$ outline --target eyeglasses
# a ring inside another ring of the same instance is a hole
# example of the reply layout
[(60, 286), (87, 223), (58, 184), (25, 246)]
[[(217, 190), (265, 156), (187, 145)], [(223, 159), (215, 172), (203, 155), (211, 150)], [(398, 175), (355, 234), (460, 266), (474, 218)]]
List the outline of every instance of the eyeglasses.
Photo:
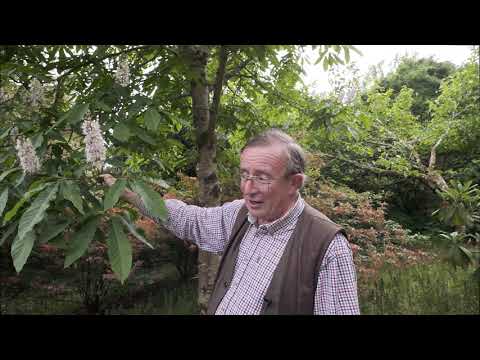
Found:
[(278, 180), (275, 178), (271, 178), (263, 175), (259, 176), (252, 176), (245, 174), (240, 174), (240, 181), (244, 183), (249, 180), (251, 180), (256, 184), (267, 185), (271, 184), (274, 180)]

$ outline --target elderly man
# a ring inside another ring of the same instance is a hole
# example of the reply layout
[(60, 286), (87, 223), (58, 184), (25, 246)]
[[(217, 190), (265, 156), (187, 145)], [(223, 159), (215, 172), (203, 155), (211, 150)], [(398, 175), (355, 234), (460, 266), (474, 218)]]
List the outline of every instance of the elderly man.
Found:
[[(168, 212), (168, 219), (164, 225), (179, 238), (193, 241), (203, 250), (223, 254), (213, 293), (209, 302), (208, 313), (220, 315), (235, 314), (359, 314), (355, 267), (345, 231), (321, 213), (305, 203), (299, 192), (305, 180), (305, 156), (300, 146), (289, 136), (277, 129), (271, 129), (250, 140), (242, 150), (240, 157), (240, 188), (244, 198), (230, 202), (218, 207), (206, 208), (191, 205), (172, 199), (165, 201)], [(136, 194), (127, 190), (123, 195), (125, 199), (139, 208), (146, 216), (150, 216)], [(109, 175), (103, 175), (107, 184), (112, 185), (115, 179)]]

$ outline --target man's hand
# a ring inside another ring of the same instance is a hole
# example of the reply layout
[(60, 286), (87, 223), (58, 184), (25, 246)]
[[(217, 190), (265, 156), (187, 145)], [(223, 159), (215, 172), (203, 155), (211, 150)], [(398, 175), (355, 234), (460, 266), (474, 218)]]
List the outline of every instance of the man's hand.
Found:
[(117, 179), (111, 175), (109, 174), (103, 174), (98, 176), (101, 178), (103, 178), (102, 179), (106, 185), (110, 187), (115, 183)]
[[(121, 198), (125, 200), (135, 206), (140, 202), (139, 198), (137, 194), (127, 189), (124, 189), (123, 193), (121, 194)], [(114, 185), (117, 180), (115, 177), (109, 174), (103, 174), (98, 176), (103, 180), (106, 185), (110, 187)]]

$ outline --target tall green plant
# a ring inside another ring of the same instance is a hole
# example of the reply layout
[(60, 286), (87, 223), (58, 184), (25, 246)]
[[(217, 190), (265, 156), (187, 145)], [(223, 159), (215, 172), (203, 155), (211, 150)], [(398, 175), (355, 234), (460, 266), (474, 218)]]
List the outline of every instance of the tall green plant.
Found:
[(448, 225), (455, 227), (459, 233), (465, 234), (467, 228), (471, 226), (480, 219), (479, 215), (480, 205), (480, 191), (477, 184), (472, 184), (472, 180), (465, 183), (455, 181), (451, 181), (450, 187), (443, 191), (437, 191), (443, 202), (443, 206), (432, 213), (439, 218), (439, 220)]

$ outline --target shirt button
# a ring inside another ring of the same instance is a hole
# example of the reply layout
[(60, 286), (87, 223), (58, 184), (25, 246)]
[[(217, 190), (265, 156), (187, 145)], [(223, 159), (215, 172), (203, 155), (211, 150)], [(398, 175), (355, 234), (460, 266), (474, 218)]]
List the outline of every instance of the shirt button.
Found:
[(224, 283), (224, 287), (227, 288), (229, 286), (228, 281), (225, 281)]

